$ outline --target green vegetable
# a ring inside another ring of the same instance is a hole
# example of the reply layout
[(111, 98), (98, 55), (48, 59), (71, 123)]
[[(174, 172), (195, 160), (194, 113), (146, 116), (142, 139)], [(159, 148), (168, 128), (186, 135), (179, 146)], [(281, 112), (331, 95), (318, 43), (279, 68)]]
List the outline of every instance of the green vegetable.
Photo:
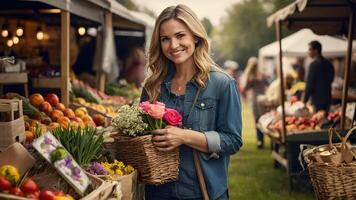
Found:
[(95, 128), (88, 126), (84, 128), (76, 128), (70, 126), (67, 128), (60, 127), (54, 130), (53, 129), (53, 134), (62, 144), (73, 157), (79, 165), (83, 165), (88, 164), (93, 160), (101, 155), (104, 138), (102, 133), (98, 134)]
[(92, 94), (92, 93), (85, 89), (80, 87), (74, 87), (73, 85), (72, 90), (72, 91), (76, 97), (81, 97), (85, 99), (86, 101), (95, 103), (100, 104), (101, 102), (100, 97), (97, 97)]
[(67, 154), (67, 153), (63, 147), (59, 147), (51, 153), (51, 162), (53, 163), (59, 160), (64, 159)]

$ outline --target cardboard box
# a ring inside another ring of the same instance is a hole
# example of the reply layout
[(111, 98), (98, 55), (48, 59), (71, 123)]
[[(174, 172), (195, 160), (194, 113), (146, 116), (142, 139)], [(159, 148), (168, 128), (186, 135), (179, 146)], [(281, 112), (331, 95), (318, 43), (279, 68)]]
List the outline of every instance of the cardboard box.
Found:
[(35, 160), (27, 150), (24, 146), (19, 143), (14, 143), (7, 148), (2, 152), (0, 154), (0, 166), (7, 165), (12, 165), (18, 169), (21, 176), (22, 177), (31, 169), (35, 162)]

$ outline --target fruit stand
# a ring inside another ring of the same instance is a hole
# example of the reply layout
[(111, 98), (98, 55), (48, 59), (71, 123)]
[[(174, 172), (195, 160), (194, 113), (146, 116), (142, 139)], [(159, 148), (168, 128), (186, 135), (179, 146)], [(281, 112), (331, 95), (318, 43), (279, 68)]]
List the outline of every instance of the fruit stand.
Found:
[[(342, 103), (340, 111), (341, 120), (340, 129), (344, 132), (350, 127), (346, 125), (346, 110), (349, 79), (349, 74), (351, 63), (352, 41), (355, 34), (354, 30), (354, 15), (355, 9), (351, 6), (356, 2), (352, 1), (337, 1), (303, 0), (298, 0), (291, 4), (271, 15), (267, 20), (267, 24), (271, 26), (275, 23), (277, 40), (279, 41), (279, 66), (278, 75), (281, 79), (280, 90), (280, 102), (285, 102), (285, 92), (283, 80), (282, 53), (281, 41), (282, 35), (282, 25), (286, 24), (288, 29), (297, 30), (304, 28), (309, 28), (319, 34), (335, 34), (348, 36), (348, 49), (346, 57), (347, 63), (345, 70), (342, 95)], [(281, 103), (280, 116), (281, 118), (279, 126), (280, 130), (277, 134), (270, 130), (260, 127), (264, 132), (272, 138), (272, 155), (275, 160), (277, 165), (281, 164), (282, 166), (286, 167), (289, 180), (289, 188), (293, 190), (293, 177), (300, 176), (301, 168), (298, 159), (300, 151), (300, 144), (310, 144), (315, 145), (328, 143), (328, 136), (326, 130), (312, 130), (304, 131), (298, 129), (305, 129), (305, 125), (301, 128), (290, 122), (296, 120), (287, 117), (285, 103)], [(308, 119), (308, 126), (315, 122)], [(356, 140), (353, 136), (351, 142)], [(355, 120), (355, 117), (351, 117), (351, 120)], [(341, 28), (341, 26), (347, 28)]]
[[(22, 44), (21, 48), (26, 48), (26, 45), (40, 50), (38, 51), (49, 52), (47, 56), (50, 64), (43, 66), (39, 58), (34, 58), (26, 65), (31, 65), (36, 62), (34, 72), (29, 75), (36, 74), (35, 78), (30, 80), (34, 87), (47, 88), (60, 88), (61, 99), (64, 105), (69, 105), (70, 78), (70, 67), (74, 59), (75, 51), (72, 47), (73, 39), (73, 28), (82, 26), (87, 27), (98, 27), (102, 24), (108, 31), (112, 27), (127, 29), (145, 31), (145, 26), (143, 22), (130, 14), (128, 10), (114, 1), (109, 0), (91, 1), (67, 1), (63, 2), (47, 0), (41, 0), (37, 1), (13, 1), (3, 6), (0, 10), (0, 22), (8, 26), (13, 27), (16, 22), (18, 27), (22, 26), (23, 35), (16, 37), (21, 39), (17, 46)], [(104, 71), (98, 66), (97, 80), (99, 89), (104, 90), (105, 76)], [(102, 52), (98, 57), (98, 62), (101, 67), (107, 63), (109, 58), (106, 58), (109, 54), (105, 48), (101, 48)], [(26, 51), (22, 50), (19, 54), (23, 57), (30, 57), (30, 54), (34, 54), (30, 50)], [(37, 40), (29, 37), (29, 35), (36, 35), (36, 25), (37, 27), (37, 33), (42, 33), (42, 37), (38, 37)], [(22, 76), (14, 83), (27, 83), (27, 76), (22, 80)], [(108, 40), (105, 32), (105, 36), (101, 45), (105, 47)], [(53, 65), (60, 66), (58, 69), (53, 69)], [(45, 48), (51, 46), (51, 51)], [(38, 76), (38, 71), (44, 72)], [(29, 92), (25, 89), (27, 97)], [(10, 79), (9, 83), (15, 81)], [(10, 72), (7, 77), (13, 74)], [(38, 68), (48, 68), (41, 70)], [(5, 78), (1, 84), (4, 84)], [(25, 46), (22, 45), (26, 42)]]
[[(15, 83), (21, 83), (23, 78), (30, 81), (30, 91), (25, 90), (25, 96), (18, 94), (18, 89), (0, 95), (0, 124), (1, 130), (0, 145), (0, 199), (60, 199), (64, 200), (79, 199), (142, 199), (142, 195), (138, 180), (138, 173), (131, 163), (123, 163), (109, 147), (113, 140), (109, 135), (112, 131), (111, 120), (117, 115), (117, 111), (123, 104), (130, 104), (140, 95), (140, 89), (127, 85), (105, 85), (105, 71), (99, 69), (97, 75), (98, 89), (94, 88), (70, 75), (70, 62), (73, 50), (71, 44), (76, 39), (72, 37), (73, 27), (84, 26), (88, 27), (92, 26), (97, 27), (103, 25), (105, 29), (120, 28), (118, 29), (145, 31), (145, 24), (138, 19), (132, 16), (128, 10), (113, 0), (84, 1), (65, 1), (40, 0), (36, 1), (10, 1), (0, 9), (0, 22), (12, 24), (11, 29), (19, 20), (23, 25), (24, 37), (20, 38), (22, 46), (16, 46), (15, 50), (22, 50), (19, 54), (25, 59), (31, 56), (22, 51), (24, 44), (33, 47), (33, 42), (43, 47), (50, 46), (57, 51), (49, 57), (57, 59), (54, 65), (59, 65), (58, 69), (34, 59), (26, 63), (28, 68), (20, 77), (13, 73), (7, 72), (0, 84), (10, 83), (9, 77), (17, 76)], [(100, 54), (98, 58), (99, 65), (107, 65), (107, 50), (104, 43), (109, 41), (104, 37)], [(30, 38), (31, 33), (36, 33), (36, 25), (39, 29), (47, 29), (53, 32), (46, 32), (43, 40)], [(35, 70), (30, 63), (37, 63)], [(48, 37), (56, 41), (49, 42)], [(103, 37), (108, 34), (104, 30)], [(60, 92), (53, 90), (60, 88)]]

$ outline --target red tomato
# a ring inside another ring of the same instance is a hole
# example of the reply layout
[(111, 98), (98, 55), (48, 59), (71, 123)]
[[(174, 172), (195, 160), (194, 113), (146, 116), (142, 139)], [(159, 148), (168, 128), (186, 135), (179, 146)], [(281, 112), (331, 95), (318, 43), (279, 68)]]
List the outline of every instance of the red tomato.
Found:
[(65, 196), (66, 194), (62, 191), (56, 191), (54, 192), (55, 196)]
[(26, 197), (30, 199), (34, 199), (38, 200), (39, 198), (39, 191), (38, 193), (28, 194)]
[(0, 193), (1, 191), (10, 190), (12, 186), (10, 182), (11, 181), (8, 181), (5, 177), (1, 176), (0, 177)]
[(10, 189), (10, 194), (12, 194), (18, 196), (24, 196), (24, 195), (20, 188), (19, 187), (15, 187)]
[(23, 184), (21, 186), (21, 191), (22, 189), (23, 193), (27, 194), (31, 194), (39, 190), (38, 186), (37, 185), (32, 179), (28, 178), (23, 182)]
[(43, 190), (40, 194), (39, 199), (42, 200), (53, 200), (55, 199), (55, 195), (52, 191), (48, 190)]

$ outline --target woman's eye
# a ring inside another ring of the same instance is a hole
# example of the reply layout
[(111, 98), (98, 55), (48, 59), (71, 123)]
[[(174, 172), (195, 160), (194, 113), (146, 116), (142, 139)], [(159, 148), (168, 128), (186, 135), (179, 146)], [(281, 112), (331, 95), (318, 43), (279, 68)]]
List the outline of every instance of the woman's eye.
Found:
[(177, 37), (178, 39), (184, 37), (184, 34), (178, 34)]
[(168, 38), (161, 38), (161, 42), (165, 42), (168, 41)]

